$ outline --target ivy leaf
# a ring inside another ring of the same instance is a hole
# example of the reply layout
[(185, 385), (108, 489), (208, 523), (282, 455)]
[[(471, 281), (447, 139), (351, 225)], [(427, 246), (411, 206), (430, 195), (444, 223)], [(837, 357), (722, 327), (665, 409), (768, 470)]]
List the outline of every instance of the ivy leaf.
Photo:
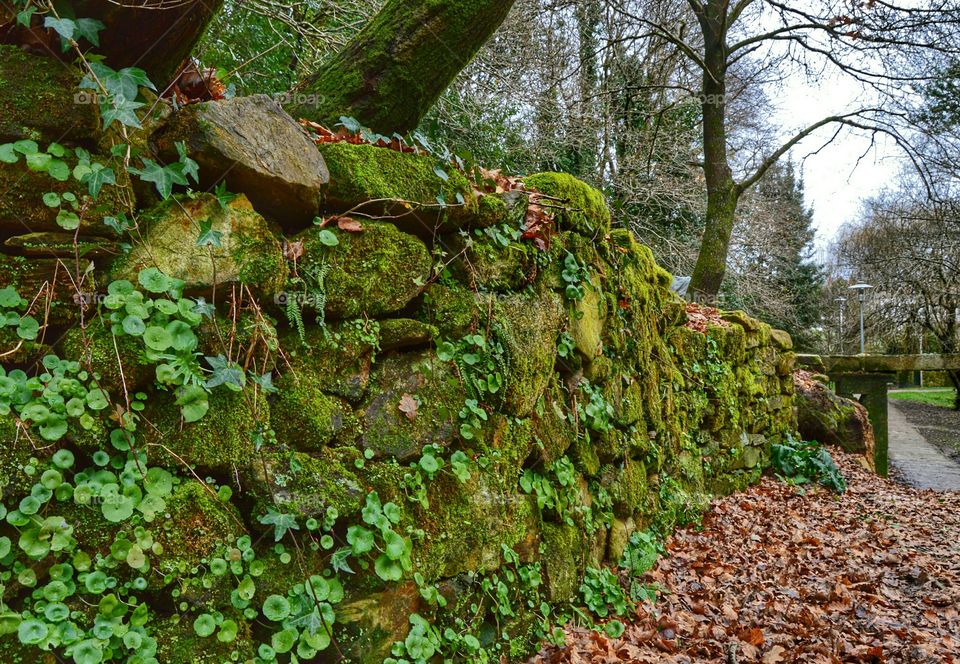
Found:
[(135, 100), (139, 94), (139, 87), (146, 87), (152, 90), (156, 89), (144, 70), (134, 67), (124, 68), (118, 71), (100, 62), (91, 62), (90, 69), (96, 81), (89, 74), (81, 81), (80, 88), (98, 90), (97, 79), (111, 96), (121, 96), (126, 99)]
[(177, 141), (175, 144), (182, 166), (181, 172), (185, 177), (188, 176), (192, 178), (195, 182), (199, 182), (199, 177), (198, 164), (188, 156), (185, 143), (184, 141)]
[(77, 26), (76, 22), (68, 18), (56, 18), (48, 15), (44, 20), (44, 27), (54, 30), (63, 40), (68, 41), (73, 39)]
[(84, 38), (94, 46), (99, 46), (99, 32), (105, 28), (105, 25), (99, 20), (88, 18), (80, 18), (75, 21), (74, 26), (74, 30), (77, 36)]
[(289, 530), (300, 530), (294, 515), (285, 513), (278, 512), (274, 507), (268, 505), (267, 510), (267, 514), (260, 517), (259, 522), (265, 525), (272, 525), (274, 528), (274, 533), (275, 541), (279, 542)]
[(116, 184), (115, 174), (112, 168), (106, 167), (101, 164), (95, 163), (90, 165), (90, 170), (82, 176), (81, 182), (87, 184), (90, 196), (96, 199), (103, 185), (108, 184)]
[(149, 159), (143, 159), (143, 169), (132, 168), (128, 169), (131, 173), (139, 176), (141, 180), (154, 183), (155, 186), (162, 199), (166, 199), (170, 197), (172, 190), (174, 184), (184, 185), (188, 184), (186, 178), (180, 173), (169, 167), (164, 167)]
[(333, 553), (330, 560), (331, 569), (335, 572), (339, 572), (342, 571), (349, 574), (354, 574), (355, 572), (348, 566), (348, 560), (352, 552), (351, 547), (342, 547)]
[(268, 372), (258, 376), (251, 376), (251, 380), (267, 394), (274, 394), (279, 391), (272, 381), (272, 373)]
[(131, 228), (131, 224), (124, 214), (120, 213), (117, 217), (107, 216), (102, 219), (103, 223), (108, 227), (115, 231), (118, 235), (122, 234)]
[(139, 119), (136, 114), (135, 110), (142, 107), (146, 104), (139, 102), (131, 101), (121, 95), (117, 95), (107, 100), (101, 101), (101, 116), (104, 123), (104, 129), (108, 128), (114, 121), (118, 121), (125, 126), (138, 129), (142, 127)]
[(238, 195), (227, 191), (225, 181), (222, 181), (215, 186), (214, 193), (222, 209), (227, 210), (230, 204)]
[(222, 354), (215, 357), (206, 356), (205, 359), (212, 369), (214, 374), (206, 381), (205, 386), (209, 389), (222, 385), (224, 385), (233, 391), (238, 392), (242, 390), (246, 381), (246, 375), (238, 363), (228, 361)]
[(196, 241), (196, 245), (202, 247), (210, 246), (216, 248), (221, 248), (223, 233), (212, 229), (213, 220), (207, 219), (200, 222), (200, 232)]
[(37, 11), (36, 7), (31, 6), (17, 14), (17, 24), (18, 24), (24, 27), (29, 28), (30, 24), (33, 14)]

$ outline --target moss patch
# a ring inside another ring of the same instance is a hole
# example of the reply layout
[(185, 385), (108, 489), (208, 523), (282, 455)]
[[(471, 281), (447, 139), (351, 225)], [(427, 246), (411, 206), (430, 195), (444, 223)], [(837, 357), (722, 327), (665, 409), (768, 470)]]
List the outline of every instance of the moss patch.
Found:
[[(431, 259), (427, 248), (418, 238), (400, 231), (389, 223), (363, 221), (363, 232), (351, 233), (343, 231), (312, 228), (297, 236), (304, 244), (301, 272), (317, 274), (325, 265), (328, 270), (324, 282), (326, 297), (326, 317), (331, 318), (350, 318), (363, 315), (375, 317), (399, 311), (418, 294), (430, 275)], [(329, 246), (321, 240), (332, 232), (339, 242), (336, 246)]]
[(602, 193), (569, 174), (548, 172), (529, 176), (523, 179), (528, 188), (559, 200), (550, 202), (565, 209), (557, 211), (561, 229), (575, 231), (585, 236), (601, 239), (610, 231), (610, 213)]

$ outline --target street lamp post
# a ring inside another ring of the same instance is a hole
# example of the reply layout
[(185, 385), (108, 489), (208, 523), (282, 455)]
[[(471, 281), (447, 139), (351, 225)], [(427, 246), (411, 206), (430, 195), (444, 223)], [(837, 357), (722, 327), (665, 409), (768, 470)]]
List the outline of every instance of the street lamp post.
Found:
[(864, 311), (863, 307), (865, 299), (866, 290), (872, 288), (873, 286), (863, 283), (859, 283), (851, 286), (848, 288), (857, 292), (859, 303), (860, 331), (860, 354), (865, 354), (865, 343), (864, 320)]
[(843, 340), (844, 318), (844, 309), (847, 298), (839, 295), (834, 301), (838, 303), (839, 307), (839, 317), (838, 340), (839, 354), (843, 355)]

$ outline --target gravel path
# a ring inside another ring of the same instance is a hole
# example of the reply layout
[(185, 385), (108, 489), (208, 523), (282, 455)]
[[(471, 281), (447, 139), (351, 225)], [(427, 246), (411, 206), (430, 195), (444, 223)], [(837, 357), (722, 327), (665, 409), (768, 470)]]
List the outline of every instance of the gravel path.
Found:
[(960, 491), (960, 465), (946, 456), (936, 447), (928, 441), (917, 427), (910, 423), (905, 412), (910, 406), (903, 406), (901, 402), (892, 400), (888, 402), (889, 414), (889, 457), (891, 465), (903, 481), (911, 487), (941, 491)]

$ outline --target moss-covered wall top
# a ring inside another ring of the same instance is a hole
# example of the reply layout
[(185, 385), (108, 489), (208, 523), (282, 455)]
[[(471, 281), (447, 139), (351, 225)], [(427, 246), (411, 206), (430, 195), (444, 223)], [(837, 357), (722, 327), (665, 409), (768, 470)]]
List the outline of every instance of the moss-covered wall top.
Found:
[[(529, 193), (479, 194), (460, 172), (437, 174), (434, 158), (341, 142), (320, 148), (326, 170), (316, 188), (317, 223), (262, 216), (263, 191), (180, 194), (154, 206), (141, 191), (133, 230), (85, 226), (83, 254), (69, 236), (18, 238), (48, 229), (48, 219), (23, 228), (12, 196), (41, 195), (54, 187), (3, 195), (0, 354), (0, 480), (5, 486), (0, 533), (4, 612), (0, 614), (0, 661), (35, 662), (50, 650), (81, 662), (118, 661), (323, 661), (340, 657), (367, 662), (434, 652), (518, 656), (549, 631), (605, 561), (619, 562), (634, 532), (660, 533), (697, 516), (711, 494), (731, 492), (759, 477), (772, 443), (795, 429), (790, 339), (741, 313), (714, 315), (706, 326), (689, 325), (685, 303), (669, 290), (671, 278), (629, 231), (613, 226), (601, 194), (569, 176), (546, 173), (527, 178), (527, 188), (549, 197), (555, 226), (544, 243), (524, 238)], [(8, 120), (8, 141), (44, 134)], [(13, 178), (17, 164), (3, 164), (0, 178)]]

